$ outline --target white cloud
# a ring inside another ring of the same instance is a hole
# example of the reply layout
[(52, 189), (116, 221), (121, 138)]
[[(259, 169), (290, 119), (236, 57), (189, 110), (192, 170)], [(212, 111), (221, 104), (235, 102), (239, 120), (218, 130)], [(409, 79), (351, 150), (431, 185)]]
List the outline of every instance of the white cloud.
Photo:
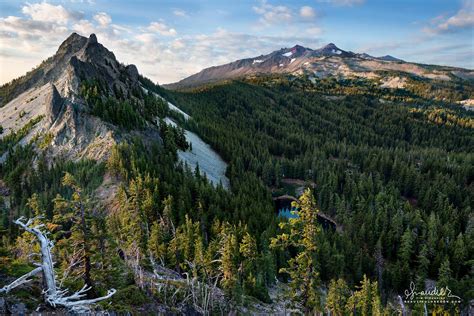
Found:
[(314, 18), (316, 15), (315, 11), (312, 7), (308, 6), (304, 6), (300, 8), (300, 16), (303, 18), (309, 19), (310, 18)]
[(449, 17), (448, 18), (441, 16), (435, 18), (431, 21), (432, 25), (423, 29), (424, 32), (432, 35), (442, 33), (447, 33), (459, 31), (459, 30), (471, 28), (471, 33), (474, 26), (474, 2), (469, 1), (465, 1), (462, 7), (456, 14)]
[(94, 16), (94, 20), (96, 20), (99, 24), (102, 27), (106, 27), (110, 24), (112, 20), (110, 16), (106, 13), (105, 12), (101, 12)]
[(179, 9), (175, 9), (174, 11), (173, 9), (173, 13), (175, 16), (182, 17), (188, 17), (188, 13), (187, 15), (186, 11)]
[(186, 44), (184, 43), (185, 42), (179, 39), (174, 40), (171, 44), (171, 47), (174, 49), (182, 49), (186, 47)]
[(90, 5), (94, 5), (95, 3), (95, 1), (93, 0), (69, 0), (70, 2), (75, 3), (80, 3), (84, 4), (86, 3)]
[(366, 1), (364, 0), (318, 0), (318, 2), (325, 3), (330, 3), (339, 6), (349, 6), (360, 5), (364, 3)]
[(309, 36), (313, 37), (320, 36), (322, 32), (322, 29), (318, 27), (314, 26), (310, 27), (305, 29), (305, 33)]
[(159, 33), (160, 35), (167, 36), (176, 36), (177, 34), (176, 30), (174, 28), (170, 28), (165, 24), (161, 22), (152, 22), (147, 28), (148, 31), (153, 32)]
[(61, 24), (65, 24), (71, 19), (80, 19), (83, 15), (80, 13), (67, 11), (63, 6), (59, 5), (53, 5), (46, 2), (41, 2), (43, 3), (27, 4), (22, 8), (22, 13), (31, 17), (31, 19), (35, 21), (46, 22), (51, 22)]
[(151, 33), (143, 33), (135, 36), (136, 39), (141, 42), (149, 44), (154, 42), (156, 39), (155, 35)]
[(81, 20), (72, 26), (73, 30), (79, 33), (84, 34), (91, 34), (95, 32), (95, 28), (93, 24), (90, 21), (86, 20)]
[(280, 5), (276, 6), (268, 4), (266, 0), (262, 0), (259, 6), (254, 6), (253, 8), (254, 12), (261, 16), (259, 21), (264, 25), (268, 25), (285, 22), (292, 20), (293, 16), (291, 9), (285, 6)]
[[(61, 43), (74, 31), (84, 36), (95, 33), (100, 43), (112, 51), (120, 62), (135, 64), (141, 73), (153, 80), (162, 83), (174, 82), (210, 66), (226, 63), (239, 59), (271, 52), (282, 47), (290, 47), (297, 43), (309, 47), (316, 47), (320, 44), (317, 37), (321, 30), (313, 25), (307, 25), (302, 32), (292, 31), (276, 36), (264, 36), (233, 32), (220, 28), (213, 32), (196, 35), (183, 35), (178, 38), (178, 31), (160, 20), (147, 25), (129, 26), (114, 23), (112, 18), (105, 12), (98, 13), (89, 18), (79, 19), (68, 11), (59, 10), (62, 19), (46, 19), (36, 11), (31, 11), (34, 6), (26, 5), (25, 14), (21, 16), (0, 17), (0, 78), (0, 82), (6, 82), (25, 73), (48, 57), (53, 55)], [(284, 14), (288, 10), (266, 6), (263, 13), (269, 21), (274, 19), (274, 14), (283, 14), (283, 19), (291, 18)], [(294, 22), (298, 21), (299, 15), (294, 15)]]
[(46, 32), (53, 31), (54, 24), (50, 23), (46, 23), (29, 19), (24, 19), (19, 17), (13, 16), (8, 16), (8, 17), (0, 19), (0, 26), (3, 32), (11, 32), (12, 34), (16, 34), (21, 36), (26, 35), (29, 33), (32, 34), (42, 33)]

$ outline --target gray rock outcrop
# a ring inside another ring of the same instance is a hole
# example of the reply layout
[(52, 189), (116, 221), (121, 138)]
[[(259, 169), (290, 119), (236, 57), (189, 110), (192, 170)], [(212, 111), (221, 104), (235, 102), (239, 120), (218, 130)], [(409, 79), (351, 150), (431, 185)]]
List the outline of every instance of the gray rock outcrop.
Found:
[(54, 123), (57, 119), (60, 113), (64, 103), (64, 101), (54, 84), (51, 84), (51, 91), (50, 95), (46, 98), (46, 118), (49, 124), (50, 124)]

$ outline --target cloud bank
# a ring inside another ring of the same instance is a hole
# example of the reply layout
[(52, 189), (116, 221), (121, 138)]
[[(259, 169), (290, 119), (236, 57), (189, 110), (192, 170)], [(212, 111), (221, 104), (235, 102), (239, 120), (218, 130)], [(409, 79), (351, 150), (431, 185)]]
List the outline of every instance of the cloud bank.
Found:
[[(0, 18), (0, 82), (4, 83), (23, 74), (54, 53), (62, 41), (74, 31), (86, 37), (94, 32), (102, 44), (114, 52), (120, 62), (136, 64), (141, 73), (160, 83), (174, 82), (210, 66), (229, 62), (234, 60), (269, 52), (276, 49), (300, 43), (313, 46), (319, 44), (319, 40), (315, 37), (321, 33), (321, 29), (315, 26), (310, 27), (300, 36), (283, 35), (279, 36), (262, 36), (230, 31), (224, 28), (216, 28), (213, 32), (194, 35), (182, 34), (168, 22), (160, 19), (141, 26), (131, 26), (114, 23), (113, 17), (105, 12), (98, 12), (87, 18), (83, 13), (70, 10), (60, 4), (56, 5), (45, 2), (22, 5), (23, 16), (9, 16)], [(315, 11), (310, 7), (302, 7), (298, 15), (286, 6), (273, 6), (264, 1), (252, 9), (260, 16), (260, 22), (269, 25), (283, 20), (289, 22), (295, 19), (308, 19), (315, 17)], [(184, 10), (175, 9), (172, 14), (181, 18), (190, 17)]]

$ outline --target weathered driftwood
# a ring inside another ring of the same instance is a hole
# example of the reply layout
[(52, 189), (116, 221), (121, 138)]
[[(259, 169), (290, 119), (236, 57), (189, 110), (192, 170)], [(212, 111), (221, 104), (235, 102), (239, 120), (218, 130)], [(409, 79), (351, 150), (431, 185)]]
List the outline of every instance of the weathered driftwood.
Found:
[(41, 254), (41, 262), (37, 268), (0, 289), (0, 293), (4, 292), (7, 293), (16, 287), (30, 281), (30, 277), (42, 271), (45, 285), (43, 292), (46, 303), (53, 307), (64, 307), (72, 311), (85, 311), (89, 310), (90, 306), (100, 301), (110, 298), (117, 291), (111, 288), (105, 296), (93, 299), (82, 299), (90, 288), (86, 285), (80, 290), (68, 296), (68, 289), (63, 290), (56, 284), (56, 276), (54, 270), (54, 263), (52, 259), (51, 250), (54, 246), (54, 243), (48, 239), (47, 234), (41, 230), (43, 224), (34, 225), (36, 218), (26, 220), (23, 216), (13, 222), (18, 225), (28, 232), (34, 235), (40, 244)]

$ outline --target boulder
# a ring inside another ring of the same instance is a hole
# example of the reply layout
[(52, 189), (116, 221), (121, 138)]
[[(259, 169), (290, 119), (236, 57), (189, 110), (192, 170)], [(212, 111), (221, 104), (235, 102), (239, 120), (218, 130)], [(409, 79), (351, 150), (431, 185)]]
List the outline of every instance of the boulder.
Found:
[(12, 304), (9, 309), (10, 313), (16, 315), (25, 315), (27, 310), (26, 309), (26, 305), (23, 303), (15, 303), (17, 304)]

